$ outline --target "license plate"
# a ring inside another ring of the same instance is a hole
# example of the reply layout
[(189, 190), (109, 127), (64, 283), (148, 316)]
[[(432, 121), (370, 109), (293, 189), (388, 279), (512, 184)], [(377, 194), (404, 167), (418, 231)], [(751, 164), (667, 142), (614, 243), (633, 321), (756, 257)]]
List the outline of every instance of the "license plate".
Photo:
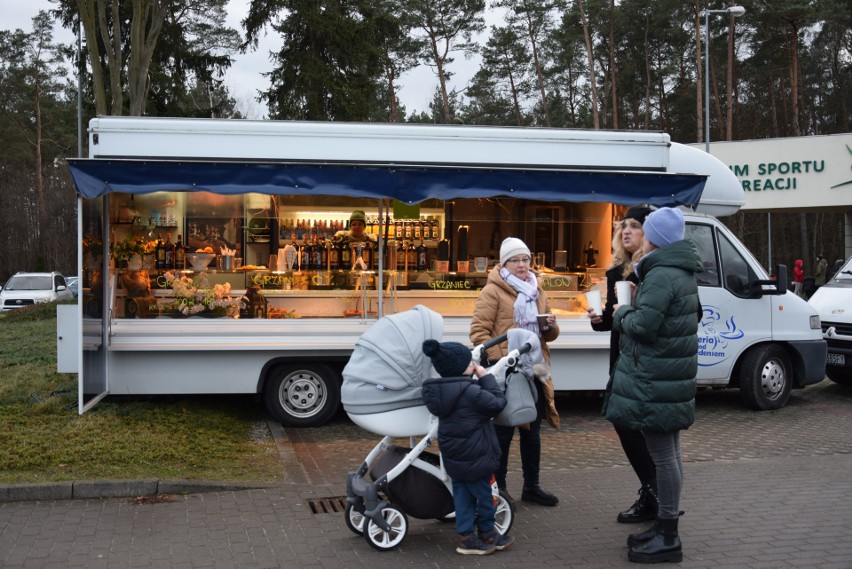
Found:
[(826, 363), (832, 365), (845, 366), (846, 362), (845, 361), (845, 354), (828, 353)]

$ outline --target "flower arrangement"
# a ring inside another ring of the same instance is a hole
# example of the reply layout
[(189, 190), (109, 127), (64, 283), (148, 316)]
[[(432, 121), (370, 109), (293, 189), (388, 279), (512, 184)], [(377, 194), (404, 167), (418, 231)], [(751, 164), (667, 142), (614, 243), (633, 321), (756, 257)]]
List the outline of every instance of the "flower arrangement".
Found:
[(217, 284), (210, 288), (206, 273), (202, 273), (193, 278), (185, 275), (177, 276), (169, 270), (163, 276), (167, 285), (172, 288), (174, 300), (169, 306), (171, 310), (189, 316), (205, 312), (213, 312), (238, 319), (244, 297), (230, 297), (231, 283)]
[(118, 261), (128, 261), (134, 255), (143, 255), (152, 251), (156, 246), (156, 242), (147, 242), (141, 237), (138, 236), (134, 237), (128, 237), (111, 245), (110, 250), (111, 256)]

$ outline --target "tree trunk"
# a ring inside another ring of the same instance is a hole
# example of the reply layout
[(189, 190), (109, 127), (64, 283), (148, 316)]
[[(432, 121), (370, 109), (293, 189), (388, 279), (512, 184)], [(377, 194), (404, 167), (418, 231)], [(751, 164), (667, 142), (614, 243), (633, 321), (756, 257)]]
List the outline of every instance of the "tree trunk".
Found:
[(789, 29), (790, 69), (791, 99), (791, 119), (793, 131), (793, 136), (800, 136), (799, 110), (798, 97), (799, 84), (798, 73), (798, 28), (793, 22), (789, 22)]
[(593, 120), (593, 129), (600, 129), (598, 109), (598, 98), (596, 80), (596, 74), (593, 54), (593, 50), (588, 21), (585, 14), (584, 6), (582, 0), (578, 0), (578, 5), (582, 23), (589, 64), (589, 77), (591, 92), (591, 105)]
[(617, 130), (619, 128), (618, 115), (617, 81), (618, 73), (615, 55), (615, 40), (614, 35), (615, 21), (615, 2), (612, 0), (610, 2), (610, 48), (609, 52), (610, 66), (611, 88), (612, 122), (612, 128)]

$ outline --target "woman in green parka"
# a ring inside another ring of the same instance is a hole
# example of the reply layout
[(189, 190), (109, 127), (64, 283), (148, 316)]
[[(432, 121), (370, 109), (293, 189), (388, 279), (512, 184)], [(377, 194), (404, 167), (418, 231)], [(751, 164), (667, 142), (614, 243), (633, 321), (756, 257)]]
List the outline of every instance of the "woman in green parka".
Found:
[(612, 328), (620, 334), (619, 355), (613, 374), (612, 390), (606, 410), (606, 418), (618, 426), (642, 431), (656, 468), (659, 507), (657, 519), (651, 529), (628, 536), (629, 560), (645, 563), (682, 561), (682, 548), (677, 529), (683, 476), (680, 448), (680, 431), (689, 427), (694, 421), (698, 345), (697, 332), (701, 311), (695, 274), (703, 270), (695, 245), (684, 239), (684, 217), (679, 209), (662, 208), (649, 214), (643, 225), (645, 254), (635, 268), (640, 281), (631, 306), (615, 306)]

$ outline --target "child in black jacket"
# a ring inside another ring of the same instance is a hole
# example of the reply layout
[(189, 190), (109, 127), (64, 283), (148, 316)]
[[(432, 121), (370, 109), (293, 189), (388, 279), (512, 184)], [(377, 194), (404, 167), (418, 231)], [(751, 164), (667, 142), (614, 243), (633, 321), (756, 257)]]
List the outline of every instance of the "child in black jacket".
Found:
[(432, 361), (433, 366), (442, 377), (425, 380), (422, 389), (422, 397), (429, 411), (439, 418), (438, 438), (443, 462), (452, 482), (457, 530), (460, 536), (457, 553), (467, 555), (485, 555), (508, 547), (515, 541), (510, 535), (500, 535), (495, 528), (495, 510), (490, 481), (493, 473), (499, 464), (500, 448), (491, 419), (506, 406), (506, 398), (493, 376), (472, 360), (470, 350), (458, 342), (439, 343), (433, 339), (423, 342), (423, 351)]

